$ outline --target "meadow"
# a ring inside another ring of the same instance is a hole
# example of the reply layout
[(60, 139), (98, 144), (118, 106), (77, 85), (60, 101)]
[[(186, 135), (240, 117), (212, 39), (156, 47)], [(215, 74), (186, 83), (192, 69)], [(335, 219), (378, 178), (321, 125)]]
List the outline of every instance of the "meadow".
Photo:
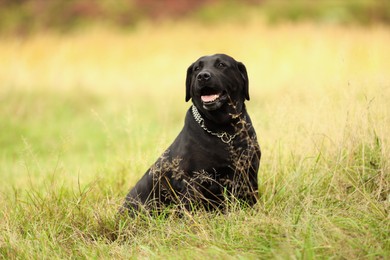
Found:
[[(385, 26), (362, 27), (306, 24), (282, 24), (269, 26), (256, 19), (250, 19), (244, 23), (227, 22), (210, 25), (194, 22), (151, 24), (146, 22), (127, 32), (99, 26), (64, 34), (46, 32), (24, 37), (0, 37), (0, 257), (7, 259), (111, 258), (122, 259), (154, 258), (159, 259), (302, 259), (325, 258), (348, 259), (388, 259), (390, 255), (390, 137), (390, 39), (389, 28)], [(262, 158), (259, 174), (260, 200), (253, 209), (234, 208), (226, 214), (200, 212), (180, 218), (174, 216), (144, 217), (117, 220), (116, 212), (128, 190), (173, 140), (182, 127), (185, 113), (190, 104), (185, 102), (184, 84), (186, 68), (199, 56), (221, 52), (229, 54), (245, 64), (249, 75), (251, 100), (247, 104), (262, 150)]]

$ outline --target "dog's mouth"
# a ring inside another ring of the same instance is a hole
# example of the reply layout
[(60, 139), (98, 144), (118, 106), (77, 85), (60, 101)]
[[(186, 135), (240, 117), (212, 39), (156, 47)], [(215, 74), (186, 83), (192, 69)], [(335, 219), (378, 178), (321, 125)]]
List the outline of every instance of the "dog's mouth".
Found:
[(226, 100), (227, 98), (227, 94), (225, 91), (221, 91), (207, 87), (201, 90), (201, 100), (203, 104), (203, 108), (207, 110), (214, 110), (220, 108)]

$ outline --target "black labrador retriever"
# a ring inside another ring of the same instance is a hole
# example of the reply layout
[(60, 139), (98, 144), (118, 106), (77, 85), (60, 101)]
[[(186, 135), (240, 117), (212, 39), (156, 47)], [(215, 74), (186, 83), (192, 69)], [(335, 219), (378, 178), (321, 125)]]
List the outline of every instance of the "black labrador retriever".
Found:
[(201, 207), (207, 210), (218, 209), (226, 209), (227, 202), (238, 201), (250, 206), (257, 202), (258, 190), (257, 174), (259, 167), (261, 154), (254, 129), (244, 103), (245, 100), (249, 100), (248, 79), (246, 68), (243, 63), (237, 61), (225, 54), (214, 55), (201, 57), (188, 68), (186, 80), (186, 101), (192, 100), (193, 104), (187, 112), (183, 129), (178, 136), (170, 146), (130, 191), (121, 210), (133, 214), (142, 210), (160, 212), (165, 207), (175, 205), (181, 210), (192, 210)]

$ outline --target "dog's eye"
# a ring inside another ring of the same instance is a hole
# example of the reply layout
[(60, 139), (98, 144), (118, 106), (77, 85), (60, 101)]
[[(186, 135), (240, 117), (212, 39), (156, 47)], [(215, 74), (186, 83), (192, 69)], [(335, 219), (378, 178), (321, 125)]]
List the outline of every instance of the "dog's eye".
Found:
[(226, 66), (226, 64), (222, 62), (221, 62), (217, 64), (217, 67), (220, 68), (225, 68)]
[(195, 66), (194, 69), (194, 71), (196, 71), (200, 70), (200, 66)]

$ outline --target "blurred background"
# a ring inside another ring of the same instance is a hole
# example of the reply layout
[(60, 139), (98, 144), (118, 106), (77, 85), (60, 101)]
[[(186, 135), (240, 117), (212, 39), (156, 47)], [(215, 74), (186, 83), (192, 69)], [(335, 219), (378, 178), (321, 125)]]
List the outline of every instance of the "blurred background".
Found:
[(233, 0), (202, 0), (196, 1), (184, 0), (65, 0), (0, 0), (0, 32), (5, 33), (13, 33), (26, 34), (42, 30), (48, 30), (67, 31), (93, 23), (106, 24), (129, 29), (146, 20), (160, 21), (166, 19), (179, 20), (183, 18), (189, 18), (203, 21), (209, 23), (234, 17), (245, 20), (247, 18), (246, 11), (254, 11), (263, 16), (268, 23), (275, 23), (290, 21), (294, 22), (308, 20), (318, 23), (356, 24), (365, 26), (377, 23), (390, 23), (390, 2), (386, 0), (357, 0), (353, 1), (327, 0), (314, 1), (310, 0), (245, 0), (241, 1)]
[[(201, 0), (197, 1), (185, 0), (51, 0), (0, 0), (0, 80), (4, 87), (20, 86), (24, 88), (53, 86), (57, 88), (88, 87), (100, 89), (110, 87), (124, 88), (150, 86), (156, 84), (150, 76), (150, 70), (163, 75), (171, 73), (171, 77), (159, 76), (159, 87), (182, 84), (183, 79), (176, 76), (183, 72), (190, 63), (201, 55), (225, 52), (248, 64), (254, 77), (260, 76), (270, 80), (268, 86), (299, 80), (291, 77), (304, 74), (307, 79), (313, 78), (315, 82), (321, 72), (332, 78), (341, 75), (332, 70), (346, 69), (358, 66), (356, 60), (347, 58), (349, 51), (358, 51), (358, 56), (368, 54), (364, 70), (373, 72), (371, 65), (378, 66), (375, 55), (380, 55), (378, 45), (386, 44), (388, 25), (390, 21), (390, 0), (362, 0), (350, 1), (328, 0), (287, 0)], [(319, 63), (329, 68), (332, 73), (317, 69)]]
[(197, 0), (49, 0), (0, 0), (0, 148), (0, 171), (10, 184), (42, 179), (54, 172), (60, 172), (62, 177), (77, 181), (80, 176), (89, 180), (109, 174), (124, 176), (122, 185), (128, 185), (129, 172), (135, 181), (173, 140), (182, 127), (184, 114), (190, 104), (184, 102), (184, 86), (186, 69), (199, 56), (216, 53), (227, 53), (246, 65), (249, 77), (251, 99), (248, 106), (265, 154), (271, 155), (276, 144), (286, 154), (292, 153), (304, 156), (318, 149), (316, 139), (328, 136), (332, 143), (343, 143), (345, 124), (360, 126), (365, 124), (357, 120), (368, 106), (373, 111), (369, 120), (385, 123), (381, 126), (384, 135), (388, 127), (389, 99), (390, 43), (390, 0), (357, 0), (353, 1), (325, 0)]

